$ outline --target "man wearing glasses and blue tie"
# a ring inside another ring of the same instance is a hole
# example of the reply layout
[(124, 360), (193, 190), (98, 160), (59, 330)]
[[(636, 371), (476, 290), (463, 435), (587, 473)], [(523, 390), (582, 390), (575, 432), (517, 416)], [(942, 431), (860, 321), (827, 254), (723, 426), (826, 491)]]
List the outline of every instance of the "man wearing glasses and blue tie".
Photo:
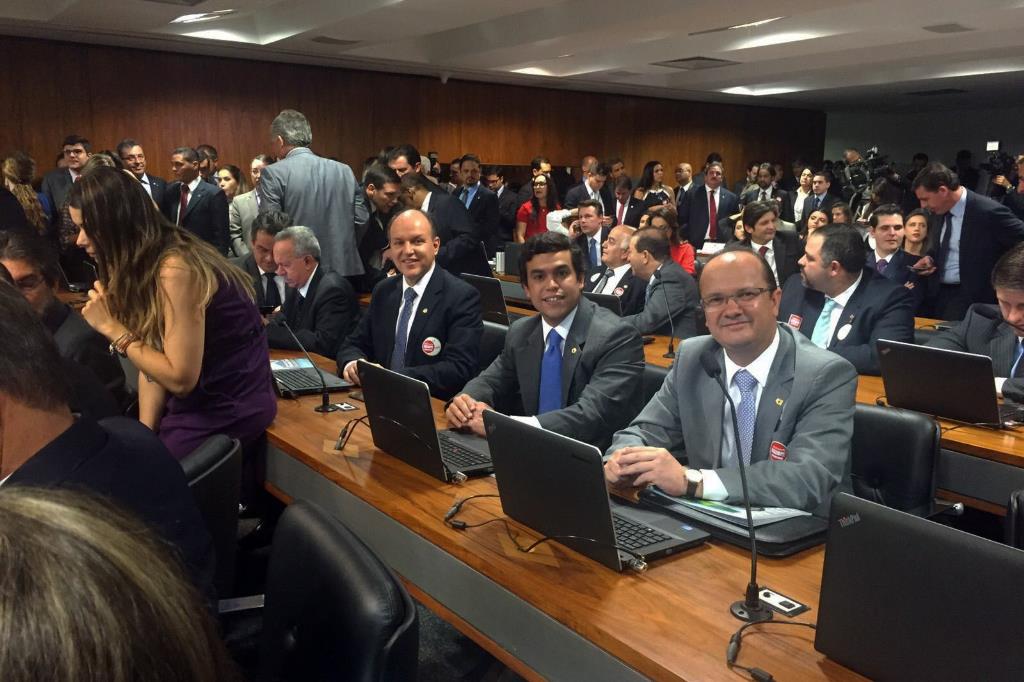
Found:
[[(656, 486), (669, 495), (734, 503), (742, 502), (738, 461), (744, 459), (752, 505), (796, 508), (825, 516), (833, 492), (849, 488), (849, 464), (857, 375), (850, 362), (813, 344), (800, 333), (776, 321), (781, 294), (766, 260), (748, 249), (725, 250), (711, 258), (703, 270), (699, 289), (710, 335), (688, 339), (679, 347), (678, 358), (660, 390), (628, 427), (614, 435), (605, 467), (606, 478), (611, 485), (626, 487)], [(722, 378), (736, 407), (740, 443), (736, 443), (730, 408), (716, 382)]]

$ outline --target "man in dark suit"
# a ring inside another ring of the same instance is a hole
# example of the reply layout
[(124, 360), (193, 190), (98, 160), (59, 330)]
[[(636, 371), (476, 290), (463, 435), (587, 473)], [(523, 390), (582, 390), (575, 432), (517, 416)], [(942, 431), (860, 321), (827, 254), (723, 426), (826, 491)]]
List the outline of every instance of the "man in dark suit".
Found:
[(388, 225), (399, 199), (401, 192), (400, 178), (393, 169), (375, 162), (364, 173), (362, 190), (370, 211), (367, 223), (363, 225), (356, 224), (357, 241), (364, 272), (361, 277), (351, 278), (358, 290), (367, 292), (372, 291), (375, 285), (386, 276), (390, 261), (386, 254), (388, 246)]
[(775, 184), (776, 174), (775, 167), (771, 164), (766, 163), (759, 166), (756, 177), (756, 187), (741, 196), (740, 205), (745, 206), (756, 201), (763, 202), (775, 202), (779, 218), (787, 222), (794, 222), (792, 211), (792, 205), (787, 192), (777, 188)]
[(707, 166), (704, 176), (704, 184), (695, 184), (680, 199), (677, 211), (681, 230), (697, 251), (701, 250), (705, 241), (726, 242), (731, 239), (731, 232), (724, 234), (719, 231), (718, 222), (722, 217), (738, 213), (738, 201), (737, 196), (723, 187), (723, 178), (724, 168), (720, 162), (713, 161)]
[(960, 324), (937, 335), (927, 342), (927, 346), (990, 356), (992, 360), (996, 388), (1005, 398), (1018, 403), (1024, 403), (1024, 362), (1021, 358), (1024, 338), (1024, 245), (1018, 244), (1000, 258), (993, 271), (991, 279), (998, 305), (978, 303), (971, 306)]
[(5, 487), (19, 485), (84, 490), (109, 499), (140, 517), (176, 549), (200, 591), (212, 596), (214, 557), (210, 538), (179, 464), (173, 459), (156, 435), (136, 420), (117, 417), (97, 422), (87, 417), (74, 417), (66, 401), (67, 381), (56, 345), (24, 298), (9, 284), (0, 283), (0, 333), (6, 341), (0, 347), (0, 412), (4, 416), (0, 422), (0, 479)]
[(509, 188), (505, 181), (503, 168), (497, 166), (491, 166), (485, 169), (484, 178), (488, 188), (498, 196), (499, 222), (499, 243), (514, 241), (514, 235), (517, 211), (522, 204), (518, 199), (518, 195)]
[(1001, 255), (1024, 239), (1024, 223), (1003, 205), (961, 186), (957, 175), (941, 164), (933, 163), (923, 169), (915, 178), (913, 187), (922, 207), (931, 211), (933, 215), (929, 223), (929, 236), (934, 235), (928, 255), (920, 260), (915, 267), (919, 275), (928, 277), (928, 296), (933, 316), (948, 320), (961, 320), (971, 303), (992, 303), (996, 300), (990, 277), (993, 267)]
[(494, 275), (487, 262), (483, 241), (466, 207), (455, 197), (436, 190), (434, 186), (419, 173), (408, 173), (401, 178), (402, 198), (405, 207), (421, 210), (430, 216), (441, 242), (437, 260), (440, 265), (451, 273), (456, 275), (467, 273), (488, 276)]
[(833, 205), (839, 202), (841, 198), (829, 192), (831, 185), (831, 175), (824, 171), (816, 171), (812, 179), (812, 193), (805, 200), (802, 216), (803, 227), (802, 232), (806, 232), (806, 218), (816, 210), (820, 210), (830, 216)]
[(646, 228), (636, 232), (631, 239), (629, 250), (629, 259), (632, 271), (640, 281), (645, 282), (643, 311), (622, 318), (643, 334), (660, 334), (685, 339), (696, 335), (696, 310), (699, 303), (699, 294), (694, 278), (672, 259), (668, 238), (658, 228)]
[(602, 262), (603, 268), (587, 275), (584, 291), (615, 296), (619, 298), (623, 315), (635, 315), (643, 310), (646, 282), (636, 277), (632, 270), (629, 260), (629, 247), (632, 236), (637, 230), (627, 225), (619, 225), (610, 229), (602, 245)]
[[(615, 434), (605, 467), (606, 480), (613, 486), (646, 487), (653, 484), (669, 495), (742, 504), (746, 488), (753, 505), (790, 507), (827, 515), (832, 494), (850, 488), (849, 463), (857, 378), (854, 368), (844, 359), (815, 347), (800, 334), (776, 321), (780, 295), (763, 259), (742, 248), (714, 255), (703, 270), (700, 284), (710, 335), (684, 340), (670, 374), (658, 392), (627, 429)], [(734, 436), (732, 415), (717, 381), (722, 380), (737, 408), (739, 443)], [(739, 459), (747, 463), (746, 485), (741, 485)], [(718, 374), (718, 380), (709, 374), (708, 367)]]
[(518, 207), (531, 199), (533, 195), (532, 186), (532, 179), (542, 174), (546, 175), (550, 177), (552, 169), (549, 159), (543, 156), (536, 156), (531, 161), (531, 180), (524, 183), (520, 188), (517, 195)]
[(576, 220), (570, 224), (569, 233), (571, 237), (584, 254), (586, 265), (586, 275), (603, 269), (601, 259), (601, 245), (607, 237), (609, 229), (603, 227), (603, 206), (600, 200), (585, 199), (576, 208)]
[(138, 142), (130, 138), (126, 138), (119, 143), (116, 149), (119, 156), (127, 169), (131, 171), (158, 207), (162, 205), (167, 186), (166, 181), (161, 178), (147, 174), (147, 164), (144, 150)]
[(460, 176), (462, 184), (457, 195), (459, 200), (467, 209), (475, 225), (477, 234), (485, 246), (490, 257), (494, 255), (497, 245), (500, 219), (498, 198), (495, 193), (481, 183), (481, 164), (479, 158), (472, 154), (467, 154), (460, 158)]
[(202, 180), (199, 174), (197, 151), (189, 147), (179, 147), (172, 152), (171, 167), (175, 181), (168, 186), (163, 199), (162, 211), (168, 219), (190, 231), (210, 243), (222, 254), (227, 255), (230, 247), (228, 202), (225, 193), (217, 186)]
[(611, 215), (612, 206), (605, 206), (601, 193), (610, 172), (608, 166), (595, 160), (586, 170), (583, 181), (568, 190), (563, 206), (568, 209), (576, 208), (582, 201), (589, 200), (601, 201), (602, 205), (602, 215)]
[(632, 191), (633, 187), (631, 179), (627, 176), (622, 176), (616, 182), (614, 193), (615, 199), (611, 226), (626, 225), (633, 227), (639, 227), (639, 221), (645, 210), (644, 202), (634, 197)]
[(91, 155), (91, 143), (84, 137), (74, 134), (66, 136), (63, 145), (63, 151), (65, 167), (52, 170), (44, 175), (41, 186), (41, 191), (49, 200), (53, 212), (52, 221), (58, 227), (61, 223), (62, 210), (72, 185), (79, 177), (82, 167)]
[(522, 415), (534, 425), (601, 447), (606, 446), (615, 430), (629, 422), (642, 406), (643, 344), (638, 332), (611, 312), (581, 297), (583, 285), (583, 253), (563, 234), (548, 232), (532, 236), (524, 245), (520, 261), (520, 274), (524, 290), (540, 314), (518, 320), (510, 326), (502, 353), (450, 403), (446, 413), (450, 425), (483, 435), (482, 411), (496, 409)]
[(905, 286), (914, 293), (923, 291), (924, 287), (917, 287), (918, 275), (911, 267), (920, 257), (907, 254), (901, 247), (904, 236), (904, 221), (900, 206), (893, 204), (882, 204), (873, 211), (869, 220), (869, 232), (875, 243), (875, 248), (868, 251), (866, 266), (889, 279)]
[(278, 233), (291, 226), (291, 219), (287, 214), (276, 210), (270, 210), (257, 215), (251, 227), (251, 241), (253, 245), (252, 251), (246, 256), (231, 259), (231, 262), (245, 271), (250, 275), (256, 295), (256, 304), (265, 314), (269, 314), (267, 309), (280, 309), (286, 298), (286, 289), (285, 278), (277, 273), (277, 265), (273, 258), (274, 239)]
[(753, 202), (744, 209), (742, 217), (746, 244), (766, 260), (776, 277), (777, 282), (780, 286), (799, 270), (798, 261), (804, 251), (796, 233), (778, 231), (778, 206), (773, 202)]
[(391, 257), (400, 275), (383, 280), (374, 288), (369, 307), (354, 333), (345, 340), (337, 356), (339, 375), (358, 386), (357, 360), (364, 359), (427, 383), (433, 396), (445, 400), (455, 395), (478, 372), (479, 342), (483, 332), (479, 296), (475, 288), (436, 265), (435, 258), (441, 244), (428, 216), (411, 208), (401, 213), (392, 221), (389, 232)]
[(856, 228), (830, 225), (816, 231), (808, 237), (804, 256), (800, 259), (801, 275), (793, 275), (785, 284), (778, 319), (809, 337), (815, 345), (839, 354), (853, 364), (859, 373), (876, 375), (880, 372), (876, 343), (881, 338), (912, 343), (914, 339), (914, 311), (912, 298), (905, 287), (864, 267), (866, 259), (862, 238)]
[(284, 277), (286, 283), (290, 288), (281, 311), (270, 322), (266, 328), (270, 348), (299, 349), (283, 322), (287, 324), (307, 351), (334, 358), (342, 341), (355, 327), (359, 314), (358, 303), (354, 290), (347, 280), (336, 273), (319, 266), (320, 250), (318, 240), (310, 227), (292, 226), (275, 235), (273, 252), (278, 274)]

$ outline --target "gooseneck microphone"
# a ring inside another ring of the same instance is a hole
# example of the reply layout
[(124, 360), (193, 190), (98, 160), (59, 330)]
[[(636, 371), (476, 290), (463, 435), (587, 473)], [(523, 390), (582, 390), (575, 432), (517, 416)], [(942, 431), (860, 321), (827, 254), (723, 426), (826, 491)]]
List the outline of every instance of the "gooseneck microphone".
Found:
[[(675, 337), (674, 322), (670, 301), (663, 280), (660, 287), (666, 300), (666, 305), (668, 313), (670, 329), (670, 338), (667, 350), (663, 357), (667, 359), (674, 359), (676, 356), (674, 349), (674, 341)], [(660, 268), (652, 274), (656, 279), (661, 280)]]
[(288, 332), (295, 343), (303, 353), (314, 369), (321, 382), (322, 388), (322, 401), (320, 405), (314, 408), (314, 412), (327, 413), (337, 411), (341, 408), (336, 405), (331, 403), (329, 391), (321, 369), (317, 365), (312, 359), (309, 353), (282, 316), (280, 322)]
[(747, 518), (751, 552), (751, 573), (744, 600), (735, 602), (730, 607), (731, 613), (739, 619), (749, 622), (760, 622), (771, 620), (772, 612), (760, 599), (757, 581), (757, 561), (756, 538), (752, 517), (752, 512), (747, 482), (745, 465), (741, 449), (741, 441), (738, 424), (736, 407), (722, 377), (722, 370), (717, 360), (717, 353), (721, 346), (714, 344), (701, 354), (700, 362), (707, 375), (714, 379), (726, 398), (730, 407), (740, 473), (743, 497)]

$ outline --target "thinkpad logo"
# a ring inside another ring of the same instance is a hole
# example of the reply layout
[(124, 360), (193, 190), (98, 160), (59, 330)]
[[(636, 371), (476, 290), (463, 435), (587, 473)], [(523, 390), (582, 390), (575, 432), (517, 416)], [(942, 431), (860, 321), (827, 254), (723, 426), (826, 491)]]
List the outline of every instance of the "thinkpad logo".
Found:
[(843, 528), (849, 527), (849, 526), (861, 521), (860, 514), (854, 513), (849, 515), (841, 517), (838, 520), (839, 525)]

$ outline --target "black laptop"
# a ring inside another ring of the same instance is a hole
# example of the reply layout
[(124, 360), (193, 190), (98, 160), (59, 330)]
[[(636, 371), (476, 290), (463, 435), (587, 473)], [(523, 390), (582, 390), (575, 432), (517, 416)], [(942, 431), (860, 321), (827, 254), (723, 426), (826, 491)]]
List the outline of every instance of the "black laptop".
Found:
[(592, 292), (583, 292), (583, 296), (600, 306), (607, 309), (621, 317), (622, 315), (621, 298), (612, 294), (600, 294)]
[(357, 366), (374, 445), (389, 454), (445, 482), (461, 481), (470, 476), (491, 474), (491, 460), (487, 441), (475, 435), (448, 430), (438, 431), (435, 426), (429, 389), (426, 383), (361, 360)]
[(512, 314), (508, 312), (501, 281), (496, 278), (464, 273), (459, 276), (465, 281), (477, 289), (480, 295), (481, 312), (483, 320), (507, 326), (513, 321), (526, 316), (518, 314)]
[(484, 418), (503, 510), (511, 518), (617, 571), (629, 567), (637, 557), (616, 547), (624, 547), (640, 557), (643, 562), (672, 554), (707, 541), (708, 534), (686, 523), (654, 511), (619, 503), (609, 498), (605, 482), (601, 453), (596, 447), (522, 422), (493, 411), (485, 411)]
[(1020, 644), (1020, 618), (1024, 610), (1024, 551), (845, 494), (837, 494), (832, 503), (814, 647), (837, 662), (869, 678), (880, 680), (1024, 680), (1024, 648)]
[(1023, 420), (1022, 407), (1016, 404), (998, 402), (991, 359), (987, 356), (881, 339), (877, 343), (886, 402), (890, 405), (962, 422), (996, 427)]
[(318, 395), (322, 393), (324, 383), (330, 393), (349, 389), (353, 385), (332, 373), (321, 369), (319, 374), (310, 361), (303, 357), (283, 360), (271, 360), (271, 368), (275, 389), (279, 396), (288, 397), (307, 395)]
[(519, 267), (519, 263), (524, 244), (515, 242), (505, 242), (504, 246), (505, 260), (505, 273), (518, 276), (520, 272)]

